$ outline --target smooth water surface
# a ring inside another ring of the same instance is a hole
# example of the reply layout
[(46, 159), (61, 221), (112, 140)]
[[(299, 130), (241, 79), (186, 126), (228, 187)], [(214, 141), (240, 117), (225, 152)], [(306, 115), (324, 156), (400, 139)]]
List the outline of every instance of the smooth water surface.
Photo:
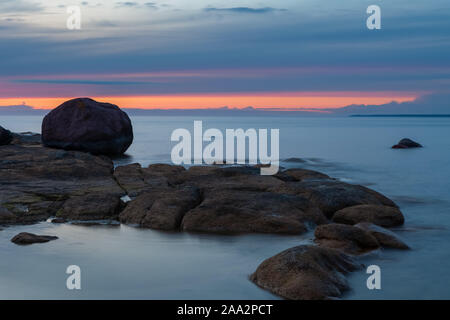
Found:
[[(411, 251), (384, 250), (375, 252), (363, 258), (365, 265), (378, 264), (382, 271), (382, 290), (368, 290), (366, 286), (367, 275), (364, 270), (352, 274), (348, 277), (353, 290), (344, 297), (350, 299), (450, 299), (450, 172), (450, 118), (281, 118), (181, 117), (162, 117), (140, 116), (132, 117), (135, 139), (126, 156), (116, 160), (117, 165), (139, 161), (143, 165), (161, 162), (170, 163), (171, 142), (170, 135), (175, 128), (186, 128), (192, 131), (194, 120), (203, 120), (204, 131), (208, 128), (280, 128), (280, 158), (300, 157), (308, 160), (306, 167), (324, 172), (348, 182), (366, 185), (390, 197), (399, 204), (406, 218), (406, 224), (396, 231), (412, 247)], [(70, 225), (55, 225), (44, 222), (35, 225), (10, 227), (0, 231), (0, 298), (44, 298), (199, 299), (270, 299), (275, 297), (250, 283), (247, 278), (263, 260), (285, 249), (311, 240), (312, 234), (297, 236), (254, 235), (226, 236), (180, 233), (167, 233), (124, 226), (116, 227), (86, 227)], [(1, 116), (0, 125), (14, 131), (40, 131), (41, 116)], [(56, 235), (61, 239), (48, 243), (23, 247), (12, 244), (9, 239), (20, 231)], [(65, 288), (65, 268), (72, 263), (82, 268), (82, 291), (70, 291)], [(423, 149), (393, 150), (389, 148), (405, 136), (424, 144)]]

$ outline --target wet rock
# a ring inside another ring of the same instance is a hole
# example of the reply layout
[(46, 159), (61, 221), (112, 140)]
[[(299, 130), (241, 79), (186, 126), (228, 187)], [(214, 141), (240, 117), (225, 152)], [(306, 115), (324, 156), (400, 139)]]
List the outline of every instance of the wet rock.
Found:
[(405, 138), (401, 140), (395, 145), (391, 147), (394, 149), (400, 149), (415, 148), (419, 148), (423, 147), (422, 145), (410, 139), (406, 138)]
[(294, 182), (286, 182), (284, 186), (271, 188), (275, 192), (293, 194), (299, 195), (309, 200), (314, 205), (321, 209), (327, 217), (331, 218), (336, 211), (352, 206), (366, 204), (380, 205), (396, 207), (396, 203), (379, 193), (363, 186), (350, 184), (334, 180), (319, 179), (317, 180)]
[(396, 234), (391, 231), (371, 223), (367, 223), (363, 222), (364, 223), (359, 223), (354, 226), (360, 228), (366, 231), (376, 238), (382, 247), (389, 248), (400, 249), (405, 250), (410, 249), (408, 245), (403, 242)]
[(7, 145), (11, 142), (13, 138), (11, 133), (9, 130), (5, 129), (4, 128), (0, 126), (0, 146)]
[(115, 105), (107, 103), (101, 103), (88, 98), (79, 98), (77, 99), (69, 100), (53, 110), (45, 116), (42, 125), (42, 140), (44, 145), (48, 147), (58, 148), (68, 150), (77, 150), (89, 152), (96, 154), (105, 154), (110, 155), (123, 154), (131, 144), (133, 140), (133, 134), (132, 125), (128, 115)]
[(363, 229), (353, 226), (342, 224), (337, 224), (333, 223), (318, 226), (315, 230), (315, 242), (322, 246), (338, 249), (350, 254), (359, 254), (376, 249), (380, 246), (380, 245), (376, 238), (370, 233)]
[(201, 197), (199, 190), (194, 187), (181, 187), (179, 188), (156, 188), (150, 191), (143, 193), (129, 203), (125, 209), (120, 215), (120, 221), (129, 224), (136, 224), (145, 227), (163, 230), (176, 230), (180, 228), (181, 221), (186, 212), (197, 205), (200, 201)]
[(55, 236), (41, 235), (30, 234), (32, 233), (29, 233), (23, 232), (18, 234), (11, 239), (11, 242), (21, 245), (27, 245), (35, 243), (43, 243), (58, 239), (59, 238)]
[(390, 206), (380, 205), (357, 205), (340, 210), (334, 214), (333, 218), (333, 222), (353, 225), (362, 222), (368, 222), (384, 227), (392, 227), (402, 225), (404, 222), (404, 216), (398, 208)]
[(59, 224), (66, 223), (67, 221), (66, 219), (62, 218), (53, 218), (50, 222), (54, 224)]
[(175, 166), (164, 164), (155, 164), (143, 169), (140, 164), (135, 163), (129, 165), (117, 167), (114, 173), (114, 177), (119, 184), (127, 193), (132, 198), (155, 188), (166, 188), (177, 180), (180, 174), (184, 173), (185, 168), (181, 166)]
[(27, 223), (45, 220), (53, 216), (62, 208), (66, 200), (75, 197), (80, 197), (90, 194), (100, 194), (113, 196), (119, 198), (124, 195), (124, 191), (118, 186), (112, 174), (113, 164), (110, 159), (102, 156), (95, 156), (87, 153), (46, 148), (38, 145), (8, 145), (0, 148), (0, 223)]
[(328, 248), (306, 245), (302, 245), (284, 251), (264, 261), (250, 277), (250, 280), (262, 288), (282, 297), (295, 300), (313, 300), (339, 298), (349, 287), (344, 275), (352, 271), (356, 270), (361, 267), (349, 256), (337, 250)]
[(222, 233), (272, 233), (299, 234), (307, 231), (308, 224), (316, 224), (325, 223), (326, 219), (318, 208), (311, 207), (307, 200), (297, 196), (258, 191), (231, 189), (208, 191), (200, 205), (185, 214), (182, 224), (182, 229), (188, 231)]
[(93, 193), (80, 196), (73, 196), (66, 200), (56, 214), (57, 217), (73, 220), (96, 220), (117, 218), (122, 207), (120, 199), (117, 195), (105, 193)]
[(11, 143), (13, 144), (20, 145), (26, 145), (30, 146), (35, 145), (39, 145), (42, 143), (40, 134), (31, 132), (23, 132), (21, 133), (12, 133), (13, 139)]

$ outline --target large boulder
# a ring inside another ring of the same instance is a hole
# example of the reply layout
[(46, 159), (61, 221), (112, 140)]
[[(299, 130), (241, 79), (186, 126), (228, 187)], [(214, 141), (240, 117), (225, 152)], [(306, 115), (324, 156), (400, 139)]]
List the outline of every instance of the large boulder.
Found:
[(12, 133), (8, 130), (7, 130), (0, 126), (0, 146), (4, 145), (8, 145), (12, 140), (13, 138)]
[(43, 243), (58, 239), (59, 238), (55, 236), (39, 235), (32, 234), (32, 233), (23, 232), (18, 234), (11, 239), (11, 243), (12, 242), (19, 245), (27, 245), (35, 243)]
[(315, 231), (315, 242), (322, 246), (338, 249), (350, 254), (361, 254), (378, 248), (380, 245), (375, 237), (364, 229), (349, 225), (332, 223), (318, 226)]
[(389, 206), (381, 205), (356, 205), (337, 211), (333, 216), (333, 221), (337, 223), (348, 224), (353, 225), (362, 222), (367, 222), (384, 227), (392, 227), (402, 225), (404, 222), (404, 216), (398, 208)]
[(132, 125), (128, 115), (115, 105), (107, 103), (100, 103), (88, 98), (80, 98), (67, 101), (46, 115), (42, 124), (42, 141), (45, 146), (69, 150), (77, 150), (99, 154), (105, 154), (110, 155), (123, 154), (131, 144), (133, 140), (133, 134)]
[(394, 149), (399, 149), (416, 148), (421, 148), (422, 146), (422, 145), (410, 139), (406, 138), (405, 138), (401, 140), (395, 145), (391, 147)]
[(349, 287), (344, 275), (361, 267), (349, 256), (337, 250), (328, 248), (308, 245), (302, 245), (284, 251), (266, 260), (260, 264), (255, 272), (250, 276), (250, 280), (262, 288), (270, 291), (275, 294), (288, 299), (299, 300), (313, 300), (339, 298)]
[(308, 225), (325, 223), (327, 220), (318, 208), (310, 205), (309, 201), (299, 196), (269, 192), (267, 190), (285, 183), (281, 180), (270, 176), (261, 176), (257, 168), (248, 166), (234, 167), (206, 166), (194, 166), (186, 170), (182, 167), (161, 164), (151, 165), (146, 169), (137, 164), (132, 164), (116, 168), (115, 177), (121, 187), (125, 189), (132, 200), (121, 214), (120, 219), (123, 223), (134, 224), (155, 229), (174, 230), (182, 229), (186, 231), (218, 233), (280, 233), (297, 234), (307, 231)]

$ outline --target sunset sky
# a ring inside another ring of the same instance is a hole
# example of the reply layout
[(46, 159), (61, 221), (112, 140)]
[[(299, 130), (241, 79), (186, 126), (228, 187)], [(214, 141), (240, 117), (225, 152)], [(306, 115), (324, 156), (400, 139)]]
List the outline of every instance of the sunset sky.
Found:
[[(393, 1), (337, 0), (251, 0), (247, 1), (221, 0), (153, 0), (119, 1), (89, 0), (85, 1), (47, 0), (0, 0), (0, 106), (25, 104), (38, 108), (52, 108), (73, 97), (90, 97), (127, 108), (214, 108), (227, 106), (233, 108), (332, 108), (355, 104), (384, 104), (392, 101), (405, 102), (430, 93), (450, 93), (450, 0), (399, 0)], [(382, 11), (382, 30), (366, 29), (367, 6), (378, 3)], [(82, 30), (68, 30), (66, 26), (68, 5), (80, 5), (82, 16)]]

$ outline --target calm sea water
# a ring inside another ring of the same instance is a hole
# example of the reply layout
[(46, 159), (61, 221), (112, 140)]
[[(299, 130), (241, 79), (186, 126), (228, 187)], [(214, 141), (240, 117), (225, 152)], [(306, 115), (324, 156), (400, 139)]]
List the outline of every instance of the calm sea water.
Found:
[[(450, 118), (250, 118), (204, 117), (200, 119), (187, 117), (133, 117), (135, 140), (126, 157), (116, 160), (117, 164), (136, 162), (146, 165), (150, 163), (169, 162), (171, 148), (170, 135), (175, 128), (193, 129), (193, 120), (203, 120), (204, 128), (280, 128), (280, 158), (297, 157), (308, 159), (307, 167), (324, 172), (348, 182), (366, 185), (389, 196), (399, 204), (406, 218), (406, 224), (396, 231), (412, 247), (412, 251), (381, 250), (364, 257), (364, 263), (380, 265), (382, 273), (382, 290), (372, 292), (366, 288), (367, 276), (364, 271), (354, 273), (348, 278), (353, 290), (346, 295), (345, 299), (450, 299), (450, 135)], [(37, 299), (57, 298), (158, 299), (269, 299), (277, 297), (253, 285), (248, 278), (261, 261), (287, 248), (311, 241), (312, 234), (297, 236), (250, 235), (242, 236), (224, 236), (181, 233), (167, 233), (124, 226), (116, 227), (84, 227), (43, 222), (32, 226), (13, 226), (0, 231), (0, 299), (28, 298)], [(16, 116), (2, 116), (0, 125), (15, 131), (40, 131), (41, 117)], [(57, 235), (61, 239), (48, 243), (22, 247), (17, 246), (8, 241), (16, 234), (23, 231), (44, 234)], [(65, 288), (66, 267), (72, 264), (80, 265), (82, 272), (82, 291), (70, 291)], [(391, 146), (403, 137), (409, 137), (423, 144), (425, 148), (410, 150), (391, 150)]]

